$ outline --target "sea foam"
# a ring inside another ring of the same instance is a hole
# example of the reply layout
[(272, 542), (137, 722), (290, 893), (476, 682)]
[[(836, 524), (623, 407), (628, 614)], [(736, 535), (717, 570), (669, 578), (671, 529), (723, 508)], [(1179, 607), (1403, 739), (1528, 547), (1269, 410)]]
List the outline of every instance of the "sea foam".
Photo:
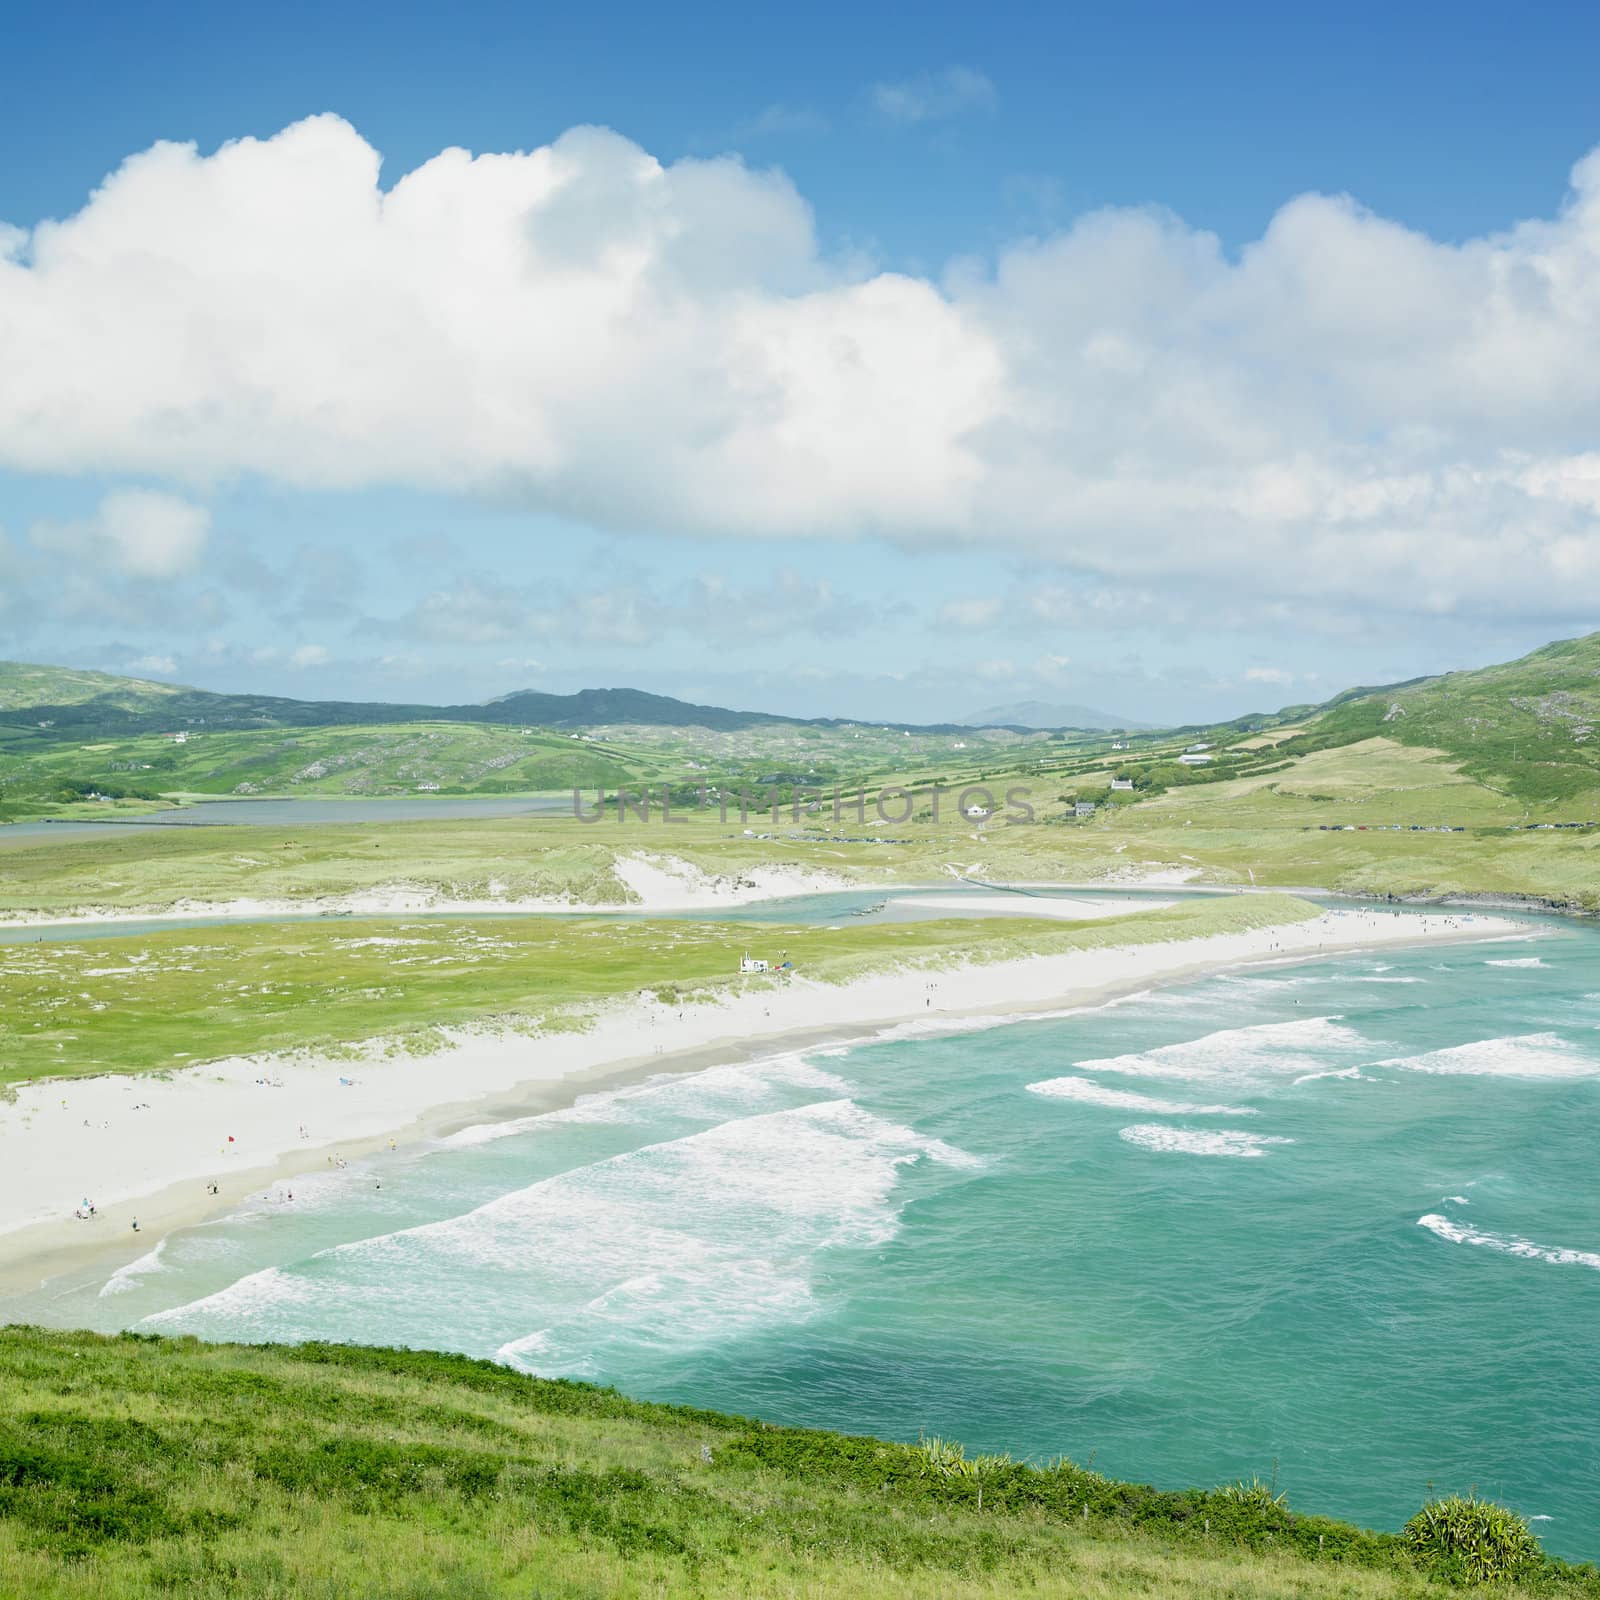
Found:
[(536, 1130), (582, 1124), (647, 1124), (664, 1115), (713, 1122), (756, 1111), (782, 1109), (785, 1090), (813, 1091), (833, 1097), (848, 1093), (847, 1083), (801, 1054), (788, 1053), (689, 1073), (661, 1073), (639, 1084), (581, 1095), (571, 1106), (520, 1118), (470, 1126), (439, 1140), (441, 1146), (452, 1148), (479, 1146)]
[(1515, 1236), (1496, 1234), (1456, 1222), (1439, 1214), (1428, 1214), (1418, 1219), (1419, 1226), (1450, 1242), (1475, 1246), (1526, 1259), (1536, 1259), (1559, 1265), (1578, 1265), (1600, 1271), (1600, 1253), (1541, 1245)]
[(1252, 1158), (1264, 1156), (1269, 1146), (1290, 1144), (1296, 1141), (1286, 1137), (1261, 1135), (1242, 1130), (1197, 1130), (1178, 1128), (1163, 1124), (1142, 1124), (1122, 1128), (1119, 1136), (1126, 1142), (1151, 1151), (1163, 1153), (1173, 1152), (1214, 1157)]
[(1370, 1042), (1331, 1015), (1217, 1031), (1195, 1040), (1163, 1046), (1145, 1052), (1082, 1061), (1075, 1064), (1087, 1071), (1195, 1081), (1256, 1078), (1289, 1074), (1301, 1075), (1327, 1068), (1329, 1055), (1371, 1052)]
[(1434, 1075), (1496, 1076), (1541, 1079), (1589, 1078), (1600, 1074), (1600, 1062), (1584, 1056), (1575, 1046), (1553, 1032), (1483, 1040), (1408, 1057), (1386, 1059), (1375, 1065)]
[(652, 1353), (693, 1349), (770, 1323), (803, 1320), (815, 1311), (819, 1254), (828, 1250), (876, 1248), (898, 1232), (904, 1175), (915, 1168), (919, 1184), (957, 1181), (983, 1164), (959, 1148), (874, 1115), (846, 1098), (744, 1117), (585, 1165), (529, 1185), (457, 1217), (323, 1250), (295, 1266), (253, 1275), (214, 1295), (147, 1320), (146, 1326), (256, 1339), (381, 1333), (385, 1341), (427, 1346), (439, 1338), (441, 1301), (452, 1345), (546, 1373), (583, 1377), (616, 1372)]
[(1159, 1115), (1255, 1115), (1255, 1108), (1215, 1104), (1205, 1104), (1168, 1100), (1104, 1086), (1088, 1078), (1067, 1076), (1026, 1085), (1029, 1091), (1043, 1096)]

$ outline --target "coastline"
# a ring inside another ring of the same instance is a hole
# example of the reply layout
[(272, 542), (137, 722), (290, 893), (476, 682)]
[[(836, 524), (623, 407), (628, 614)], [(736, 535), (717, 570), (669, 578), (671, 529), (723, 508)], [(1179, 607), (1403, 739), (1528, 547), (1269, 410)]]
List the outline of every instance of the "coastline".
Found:
[[(448, 1135), (462, 1128), (559, 1109), (585, 1094), (664, 1073), (686, 1073), (729, 1061), (881, 1036), (898, 1028), (942, 1030), (1092, 1007), (1141, 990), (1229, 970), (1416, 945), (1492, 940), (1529, 932), (1528, 926), (1503, 917), (1408, 914), (1342, 907), (1301, 922), (1189, 940), (1068, 952), (985, 964), (884, 970), (838, 986), (794, 978), (704, 1004), (667, 1006), (646, 998), (611, 1007), (584, 1031), (452, 1030), (449, 1049), (424, 1056), (385, 1057), (377, 1040), (368, 1062), (332, 1061), (308, 1053), (285, 1057), (237, 1057), (167, 1074), (54, 1080), (19, 1087), (16, 1104), (0, 1105), (0, 1291), (28, 1289), (97, 1260), (127, 1260), (154, 1249), (168, 1232), (228, 1209), (244, 1194), (327, 1164)], [(97, 1217), (81, 1222), (70, 1214), (84, 1196), (95, 1202)]]

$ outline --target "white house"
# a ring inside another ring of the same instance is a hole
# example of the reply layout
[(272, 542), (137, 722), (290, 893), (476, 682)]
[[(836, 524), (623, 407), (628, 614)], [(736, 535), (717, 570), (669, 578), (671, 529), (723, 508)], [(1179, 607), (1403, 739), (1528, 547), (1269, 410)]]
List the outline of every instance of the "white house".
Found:
[(1191, 766), (1207, 764), (1212, 760), (1211, 755), (1200, 753), (1184, 753), (1178, 757), (1180, 764)]
[(1207, 751), (1212, 747), (1208, 742), (1198, 742), (1186, 748), (1188, 753), (1195, 753)]
[(980, 820), (987, 818), (990, 814), (988, 808), (975, 804), (966, 808), (965, 814), (969, 819)]
[(1134, 787), (1133, 779), (1125, 777), (1115, 777), (1111, 780), (1110, 789), (1114, 792), (1131, 792)]
[(1082, 819), (1094, 815), (1096, 808), (1096, 803), (1092, 801), (1080, 800), (1075, 802), (1074, 811), (1075, 817)]
[(769, 963), (766, 959), (752, 958), (746, 954), (741, 959), (739, 971), (743, 974), (766, 974), (769, 970)]

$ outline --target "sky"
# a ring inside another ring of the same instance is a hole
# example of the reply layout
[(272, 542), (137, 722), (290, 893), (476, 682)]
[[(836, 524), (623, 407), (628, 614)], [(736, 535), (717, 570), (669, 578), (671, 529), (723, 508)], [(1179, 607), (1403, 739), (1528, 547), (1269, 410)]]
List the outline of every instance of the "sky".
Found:
[(0, 656), (302, 697), (444, 702), (615, 685), (786, 713), (935, 722), (1032, 699), (1156, 722), (1210, 720), (1503, 658), (1600, 623), (1600, 12), (1568, 5), (972, 7), (524, 6), (22, 7), (0, 1)]

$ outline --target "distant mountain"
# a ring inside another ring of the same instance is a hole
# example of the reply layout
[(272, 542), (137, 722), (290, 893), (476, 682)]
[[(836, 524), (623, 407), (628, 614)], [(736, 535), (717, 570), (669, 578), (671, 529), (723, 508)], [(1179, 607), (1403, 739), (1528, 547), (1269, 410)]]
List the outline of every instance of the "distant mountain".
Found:
[[(803, 719), (696, 704), (629, 688), (586, 689), (566, 696), (522, 690), (482, 704), (443, 705), (301, 700), (250, 694), (228, 694), (91, 672), (0, 662), (0, 726), (44, 730), (57, 737), (102, 737), (203, 727), (214, 731), (349, 726), (437, 721), (573, 729), (612, 725), (638, 725), (703, 728), (723, 732), (773, 725), (856, 726), (862, 719)], [(915, 728), (930, 733), (968, 732), (969, 724), (938, 724)]]
[(1140, 731), (1152, 726), (1079, 705), (1028, 700), (990, 708), (976, 712), (962, 720), (970, 727), (1018, 727), (1034, 729), (1056, 729)]

